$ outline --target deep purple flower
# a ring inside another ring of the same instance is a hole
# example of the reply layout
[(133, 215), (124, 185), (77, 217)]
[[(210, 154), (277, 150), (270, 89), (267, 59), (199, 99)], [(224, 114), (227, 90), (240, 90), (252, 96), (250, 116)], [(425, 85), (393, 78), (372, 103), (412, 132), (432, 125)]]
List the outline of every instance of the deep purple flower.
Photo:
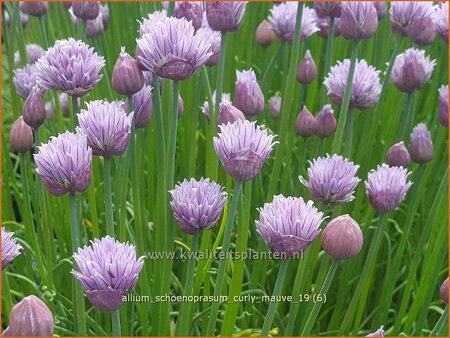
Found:
[(91, 48), (83, 42), (74, 40), (72, 37), (67, 40), (58, 40), (53, 47), (49, 48), (44, 55), (35, 63), (39, 73), (39, 84), (48, 89), (62, 91), (72, 96), (79, 97), (83, 96), (88, 92), (101, 80), (102, 76), (99, 74), (105, 63), (104, 58), (100, 56)]
[(267, 20), (263, 20), (258, 26), (255, 33), (255, 39), (256, 41), (261, 47), (266, 48), (269, 46), (276, 37), (271, 25)]
[(2, 251), (1, 255), (2, 261), (2, 270), (4, 270), (8, 264), (9, 264), (20, 254), (23, 249), (21, 245), (16, 243), (16, 239), (13, 237), (14, 233), (6, 231), (6, 227), (2, 227)]
[(387, 13), (387, 2), (385, 1), (375, 1), (373, 3), (376, 9), (379, 22)]
[(300, 253), (304, 251), (319, 234), (320, 230), (319, 226), (323, 219), (323, 213), (318, 211), (313, 205), (312, 201), (305, 202), (302, 197), (285, 197), (282, 195), (276, 195), (271, 203), (265, 203), (263, 207), (258, 209), (260, 213), (260, 218), (256, 222), (257, 231), (268, 245), (271, 251), (285, 255), (285, 258), (297, 257)]
[(411, 159), (409, 152), (404, 143), (405, 142), (400, 142), (391, 146), (387, 153), (386, 159), (389, 166), (408, 167), (409, 163), (410, 163)]
[(131, 127), (133, 116), (133, 111), (128, 116), (123, 107), (123, 103), (117, 101), (111, 102), (97, 100), (86, 103), (87, 110), (81, 109), (81, 111), (77, 116), (80, 124), (79, 131), (87, 135), (87, 140), (88, 144), (92, 149), (94, 155), (101, 156), (108, 158), (112, 156), (120, 156), (126, 151), (129, 141), (131, 133)]
[(296, 79), (301, 83), (305, 85), (309, 84), (314, 81), (317, 77), (317, 68), (313, 58), (309, 50), (307, 50), (304, 57), (301, 61), (298, 67), (297, 72)]
[(100, 10), (100, 6), (98, 1), (84, 1), (86, 2), (79, 1), (75, 1), (77, 2), (72, 2), (72, 7), (73, 13), (77, 18), (85, 20), (94, 20), (99, 14)]
[(213, 137), (214, 148), (226, 172), (238, 181), (243, 181), (250, 180), (257, 175), (270, 154), (275, 143), (273, 138), (276, 136), (271, 135), (264, 129), (260, 126), (257, 126), (255, 122), (251, 122), (247, 120), (238, 120), (232, 124), (220, 125), (220, 132), (217, 137)]
[(22, 116), (19, 116), (14, 122), (11, 127), (10, 131), (9, 140), (11, 150), (16, 151), (19, 153), (25, 153), (31, 150), (33, 143), (33, 131), (31, 127), (24, 121)]
[[(297, 12), (298, 2), (286, 2), (284, 3), (276, 4), (271, 10), (271, 14), (268, 18), (269, 23), (272, 25), (272, 29), (280, 40), (284, 42), (292, 42), (294, 35), (295, 24)], [(304, 41), (314, 33), (318, 31), (316, 11), (308, 7), (303, 8), (301, 27), (301, 41)]]
[(379, 213), (383, 214), (394, 210), (404, 199), (408, 190), (411, 187), (412, 183), (407, 180), (409, 174), (406, 169), (399, 167), (391, 167), (386, 164), (378, 165), (376, 170), (372, 170), (368, 175), (368, 177), (365, 183), (366, 191), (371, 204)]
[(326, 104), (322, 109), (316, 117), (316, 127), (315, 134), (321, 138), (327, 138), (331, 136), (335, 133), (337, 125), (336, 119), (334, 115), (334, 111), (331, 106), (332, 105)]
[(42, 300), (35, 296), (32, 295), (24, 298), (12, 308), (9, 321), (9, 326), (1, 335), (6, 336), (53, 336), (54, 330), (54, 321), (53, 316), (47, 305)]
[(107, 235), (101, 239), (94, 239), (89, 246), (85, 246), (72, 255), (80, 271), (71, 270), (75, 278), (79, 280), (83, 287), (90, 302), (97, 308), (102, 311), (110, 312), (119, 309), (123, 303), (122, 298), (128, 294), (134, 287), (138, 280), (139, 274), (144, 264), (144, 257), (136, 258), (136, 250), (134, 245), (128, 243), (121, 243)]
[(427, 83), (431, 76), (436, 62), (435, 60), (430, 60), (430, 57), (425, 55), (425, 51), (413, 48), (409, 48), (396, 57), (391, 75), (390, 80), (397, 88), (399, 90), (403, 92), (410, 93), (423, 87)]
[[(381, 85), (379, 75), (380, 71), (374, 67), (367, 64), (366, 60), (356, 60), (355, 71), (353, 79), (350, 102), (350, 107), (362, 110), (368, 109), (377, 103), (381, 92)], [(325, 79), (324, 83), (328, 91), (328, 95), (331, 100), (338, 105), (341, 105), (344, 95), (345, 89), (347, 82), (350, 65), (350, 60), (346, 58), (343, 62), (338, 61), (337, 65), (331, 67), (331, 71)]]
[(56, 196), (61, 196), (68, 192), (73, 195), (77, 192), (84, 192), (88, 187), (91, 179), (92, 169), (92, 149), (88, 146), (86, 134), (75, 133), (67, 132), (51, 138), (49, 142), (38, 147), (38, 153), (34, 157), (37, 167), (36, 171), (40, 176), (49, 192)]
[(14, 76), (13, 80), (17, 93), (22, 97), (26, 99), (30, 93), (32, 89), (36, 84), (37, 80), (37, 75), (38, 77), (37, 70), (35, 64), (30, 64), (32, 65), (27, 65), (22, 68), (19, 68), (14, 71)]
[(149, 85), (144, 85), (140, 91), (133, 95), (132, 99), (134, 112), (135, 124), (136, 128), (145, 128), (149, 123), (151, 119), (152, 115), (153, 108), (152, 95), (152, 91), (153, 87)]
[(434, 150), (430, 131), (428, 129), (425, 123), (419, 123), (413, 130), (411, 134), (411, 142), (410, 151), (411, 159), (415, 162), (420, 164), (428, 162), (432, 159), (434, 154)]
[(196, 36), (192, 24), (185, 19), (179, 19), (171, 17), (166, 19), (163, 23), (152, 28), (149, 33), (144, 34), (137, 42), (141, 53), (138, 57), (145, 68), (161, 77), (173, 80), (183, 80), (188, 78), (196, 71), (207, 62), (212, 54), (211, 49), (211, 45), (203, 40), (201, 36)]
[(26, 123), (31, 127), (35, 129), (40, 127), (44, 122), (46, 118), (46, 112), (44, 100), (45, 89), (42, 88), (37, 85), (32, 88), (30, 93), (25, 101), (23, 108), (23, 118)]
[[(330, 19), (329, 17), (325, 17), (323, 18), (317, 18), (317, 24), (319, 29), (317, 32), (318, 35), (325, 39), (327, 39), (329, 34)], [(336, 37), (340, 35), (341, 34), (340, 29), (340, 20), (339, 18), (335, 18), (334, 23), (334, 37)]]
[(367, 335), (369, 337), (384, 337), (384, 328), (382, 325), (379, 329), (374, 332)]
[(448, 22), (449, 6), (448, 2), (441, 2), (439, 6), (437, 6), (436, 13), (436, 18), (435, 23), (436, 29), (441, 38), (447, 43), (448, 43)]
[[(221, 100), (221, 102), (219, 106), (219, 110), (221, 105), (230, 103), (231, 105), (231, 97), (230, 93), (222, 93)], [(203, 103), (202, 107), (202, 111), (203, 113), (208, 119), (209, 121), (210, 116), (209, 101), (207, 100)], [(214, 91), (212, 95), (212, 101), (214, 104), (215, 106), (216, 96), (216, 91)], [(215, 108), (215, 107), (216, 106), (212, 107)]]
[(211, 229), (217, 223), (219, 219), (227, 199), (227, 195), (219, 184), (203, 178), (198, 181), (192, 178), (188, 181), (186, 180), (176, 185), (174, 189), (169, 191), (172, 197), (170, 204), (174, 213), (174, 217), (180, 225), (182, 230), (188, 234), (193, 235), (203, 230)]
[(340, 19), (340, 30), (343, 37), (349, 40), (356, 40), (367, 39), (373, 36), (378, 26), (378, 15), (373, 2), (357, 1), (342, 2), (342, 7)]
[(88, 38), (92, 38), (96, 37), (100, 35), (104, 32), (104, 28), (103, 21), (102, 12), (100, 11), (96, 18), (92, 20), (87, 20), (86, 23), (86, 37)]
[(29, 15), (37, 17), (40, 17), (47, 13), (48, 9), (48, 2), (40, 1), (20, 1), (19, 5), (20, 11)]
[(269, 102), (269, 110), (271, 113), (272, 117), (276, 118), (280, 116), (281, 112), (281, 98), (279, 95), (275, 95), (270, 98), (268, 104)]
[(240, 110), (247, 116), (252, 116), (257, 115), (263, 112), (264, 108), (264, 96), (260, 87), (257, 81), (254, 71), (251, 68), (250, 70), (236, 71), (236, 76), (237, 78), (235, 90), (234, 105)]
[(218, 1), (214, 2), (205, 2), (206, 15), (209, 26), (214, 30), (218, 31), (229, 32), (238, 31), (241, 27), (243, 23), (244, 19), (245, 11), (247, 3), (246, 1)]
[[(191, 22), (195, 30), (198, 30), (202, 26), (203, 16), (203, 2), (199, 1), (176, 1), (174, 11), (174, 17), (179, 18), (185, 18), (187, 21)], [(165, 10), (167, 11), (170, 3), (166, 1), (162, 3)]]
[(328, 17), (332, 17), (336, 18), (341, 16), (341, 2), (337, 1), (332, 1), (334, 2), (314, 2), (313, 4), (314, 10), (315, 10), (318, 17), (321, 18)]
[(312, 136), (316, 133), (317, 126), (317, 122), (316, 119), (309, 110), (305, 107), (300, 112), (296, 119), (296, 124), (295, 124), (297, 135), (299, 135), (305, 138)]
[(141, 90), (144, 84), (144, 78), (142, 72), (139, 68), (137, 61), (125, 51), (125, 47), (121, 47), (121, 51), (115, 65), (113, 70), (112, 81), (112, 86), (114, 90), (120, 94), (129, 96), (134, 94)]
[(441, 124), (445, 127), (448, 127), (448, 96), (449, 92), (448, 85), (443, 85), (438, 89), (439, 95), (439, 120)]
[(360, 180), (356, 175), (359, 166), (339, 155), (334, 154), (333, 156), (328, 155), (325, 157), (319, 157), (311, 162), (308, 171), (309, 182), (301, 176), (299, 176), (300, 182), (308, 188), (313, 200), (326, 204), (338, 205), (354, 200), (354, 191)]
[(436, 11), (433, 2), (425, 1), (396, 1), (391, 3), (390, 11), (391, 25), (392, 31), (397, 34), (409, 36), (414, 43), (423, 44), (429, 44), (434, 40), (436, 33), (435, 20), (436, 22)]

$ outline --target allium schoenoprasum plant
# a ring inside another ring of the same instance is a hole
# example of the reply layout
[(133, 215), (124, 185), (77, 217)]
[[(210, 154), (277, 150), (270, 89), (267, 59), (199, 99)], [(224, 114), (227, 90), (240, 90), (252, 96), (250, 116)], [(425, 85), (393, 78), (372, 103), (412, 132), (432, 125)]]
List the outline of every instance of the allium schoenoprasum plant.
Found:
[(88, 2), (67, 2), (2, 2), (2, 286), (1, 308), (3, 335), (114, 336), (431, 336), (447, 336), (448, 319), (448, 2), (223, 2)]

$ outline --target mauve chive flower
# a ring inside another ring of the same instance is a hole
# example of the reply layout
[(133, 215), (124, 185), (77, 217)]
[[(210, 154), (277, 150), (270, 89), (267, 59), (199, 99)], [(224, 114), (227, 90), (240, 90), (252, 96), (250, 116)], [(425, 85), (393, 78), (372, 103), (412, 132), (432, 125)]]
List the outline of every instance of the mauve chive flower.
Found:
[(250, 70), (236, 71), (236, 77), (237, 77), (235, 90), (234, 105), (240, 110), (247, 116), (251, 116), (258, 115), (263, 112), (264, 108), (264, 96), (260, 87), (257, 81), (254, 71), (251, 68)]
[(411, 138), (410, 155), (412, 160), (417, 163), (422, 164), (427, 162), (433, 159), (434, 152), (431, 134), (427, 127), (425, 123), (419, 123), (413, 130), (411, 134)]
[(86, 21), (86, 37), (89, 38), (93, 38), (99, 36), (103, 33), (104, 29), (103, 23), (102, 12), (99, 12), (98, 16), (95, 19)]
[(209, 1), (205, 3), (206, 17), (209, 25), (214, 31), (231, 32), (238, 31), (241, 27), (243, 23), (246, 9), (247, 1), (223, 1), (209, 2)]
[(220, 130), (218, 136), (213, 138), (214, 148), (226, 172), (238, 181), (243, 181), (250, 180), (258, 174), (271, 152), (275, 143), (274, 140), (275, 136), (268, 133), (268, 131), (248, 120), (239, 120), (231, 124), (223, 124), (219, 126)]
[[(188, 21), (191, 22), (195, 30), (198, 30), (202, 26), (203, 18), (204, 20), (203, 13), (203, 2), (199, 1), (176, 1), (174, 11), (174, 17), (179, 18), (184, 18)], [(165, 10), (167, 11), (169, 6), (169, 2), (165, 0), (162, 4)]]
[[(278, 38), (283, 42), (292, 42), (294, 35), (295, 24), (297, 12), (298, 2), (286, 2), (275, 5), (271, 10), (271, 13), (268, 20), (271, 25), (273, 30)], [(314, 33), (318, 31), (316, 11), (308, 7), (303, 8), (301, 27), (301, 41), (304, 41)]]
[[(207, 99), (203, 104), (201, 110), (202, 108), (202, 112), (207, 118), (209, 121), (210, 115), (209, 102)], [(230, 93), (222, 93), (221, 100), (221, 104), (220, 102), (219, 109), (222, 104), (226, 104), (230, 103), (231, 105), (231, 97)], [(216, 91), (214, 91), (212, 95), (212, 101), (214, 104), (215, 106), (216, 96)], [(216, 106), (212, 107), (215, 108), (215, 107)]]
[(6, 266), (10, 264), (21, 252), (23, 250), (22, 246), (16, 243), (16, 239), (13, 237), (14, 233), (12, 232), (8, 232), (5, 227), (2, 227), (2, 251), (1, 255), (2, 261), (2, 270), (4, 270)]
[(91, 48), (83, 42), (74, 40), (72, 37), (66, 40), (58, 40), (53, 47), (49, 48), (46, 52), (36, 63), (39, 76), (38, 80), (39, 84), (48, 89), (62, 91), (72, 96), (79, 97), (83, 96), (87, 93), (101, 80), (102, 76), (100, 72), (105, 64), (104, 58), (100, 56)]
[(14, 71), (14, 76), (13, 81), (17, 92), (22, 98), (26, 99), (37, 82), (37, 69), (35, 64), (30, 64), (32, 65), (27, 65), (22, 68), (19, 68)]
[(45, 105), (46, 118), (48, 119), (52, 119), (55, 118), (55, 108), (52, 102), (46, 102)]
[(109, 24), (109, 19), (110, 15), (109, 8), (108, 4), (101, 4), (100, 7), (100, 11), (102, 19), (103, 27), (104, 31), (105, 30), (108, 28)]
[(77, 114), (79, 122), (79, 131), (87, 135), (87, 143), (92, 149), (94, 155), (101, 156), (108, 158), (112, 156), (121, 156), (126, 150), (130, 139), (131, 131), (131, 126), (133, 118), (133, 111), (128, 116), (123, 107), (123, 103), (118, 101), (110, 102), (98, 100), (86, 103), (87, 110), (81, 109), (80, 113)]
[[(36, 44), (27, 44), (26, 47), (26, 51), (28, 62), (31, 64), (35, 63), (44, 53), (44, 49), (40, 46)], [(20, 55), (18, 51), (14, 54), (15, 58), (15, 62), (16, 64), (20, 64), (21, 62)]]
[(112, 77), (112, 86), (115, 91), (120, 94), (128, 96), (132, 95), (140, 91), (144, 84), (144, 80), (142, 72), (139, 68), (137, 61), (125, 51), (125, 47), (121, 47), (121, 51), (114, 67)]
[(405, 142), (400, 142), (391, 146), (387, 153), (386, 159), (389, 166), (394, 166), (407, 168), (410, 163), (411, 159), (409, 152), (404, 143)]
[(22, 116), (19, 116), (14, 122), (11, 127), (9, 137), (10, 148), (14, 151), (16, 151), (19, 153), (25, 153), (32, 149), (33, 143), (33, 131), (31, 127), (24, 121)]
[(298, 67), (297, 72), (296, 79), (301, 83), (305, 85), (309, 84), (314, 81), (317, 77), (317, 68), (313, 58), (309, 50), (307, 50), (304, 57), (301, 61)]
[(73, 13), (77, 18), (85, 20), (91, 20), (95, 19), (98, 15), (100, 11), (100, 6), (98, 1), (90, 1), (82, 2), (78, 1), (76, 2), (72, 2), (72, 7)]
[(316, 133), (317, 126), (317, 122), (316, 119), (306, 107), (304, 107), (297, 117), (295, 126), (297, 135), (301, 136), (305, 138), (312, 136)]
[(409, 48), (397, 56), (395, 60), (392, 72), (389, 80), (402, 92), (410, 93), (423, 87), (427, 83), (431, 76), (437, 60), (430, 60), (430, 57), (425, 55), (425, 51), (413, 48)]
[(67, 94), (65, 93), (60, 93), (59, 97), (59, 101), (61, 108), (63, 116), (67, 117), (70, 116), (69, 102), (69, 98)]
[(326, 204), (337, 205), (352, 201), (354, 198), (354, 191), (360, 180), (356, 175), (359, 166), (347, 159), (339, 155), (334, 154), (333, 156), (319, 157), (311, 162), (308, 171), (308, 181), (299, 175), (300, 182), (309, 189), (311, 195), (313, 200)]
[(331, 136), (335, 133), (337, 125), (336, 119), (334, 115), (334, 111), (331, 106), (332, 105), (326, 104), (322, 109), (316, 117), (316, 127), (315, 134), (323, 139)]
[[(375, 67), (368, 65), (365, 60), (356, 60), (355, 71), (353, 79), (350, 102), (350, 107), (362, 110), (370, 108), (377, 103), (381, 92), (381, 85), (379, 76), (380, 72)], [(325, 79), (324, 84), (328, 91), (328, 97), (336, 104), (340, 106), (343, 99), (350, 66), (350, 60), (346, 58), (343, 62), (338, 61), (337, 65), (331, 67), (331, 71)]]
[(276, 36), (273, 30), (271, 25), (267, 20), (263, 20), (258, 26), (255, 33), (255, 39), (256, 41), (261, 47), (266, 48), (271, 44), (273, 40), (275, 40)]
[(32, 88), (30, 93), (25, 101), (23, 108), (23, 118), (25, 122), (31, 127), (35, 129), (39, 128), (45, 121), (46, 117), (46, 112), (44, 100), (45, 89), (37, 85)]
[(217, 31), (212, 30), (207, 23), (206, 17), (204, 23), (201, 28), (197, 30), (196, 35), (202, 37), (206, 43), (211, 44), (211, 49), (212, 55), (208, 59), (205, 64), (205, 65), (209, 66), (213, 66), (218, 63), (220, 55), (221, 34)]
[(381, 214), (387, 213), (394, 210), (405, 198), (407, 192), (412, 184), (407, 178), (410, 173), (405, 169), (401, 167), (391, 167), (386, 164), (378, 165), (376, 170), (369, 172), (368, 177), (365, 183), (366, 191), (372, 206)]
[(9, 321), (9, 327), (1, 334), (4, 336), (53, 336), (54, 330), (54, 321), (53, 316), (47, 305), (42, 300), (35, 296), (32, 295), (24, 298), (12, 308)]
[(436, 29), (442, 40), (448, 43), (448, 22), (449, 6), (448, 2), (441, 2), (439, 6), (437, 6), (436, 13), (436, 18), (435, 23)]
[(382, 325), (379, 329), (374, 332), (367, 335), (369, 337), (384, 337), (384, 328)]
[[(245, 116), (242, 111), (239, 110), (239, 109), (232, 105), (232, 103), (228, 101), (225, 102), (220, 104), (220, 109), (219, 114), (217, 118), (217, 126), (219, 126), (223, 124), (233, 123), (238, 120), (246, 120)], [(219, 127), (218, 130), (219, 132)]]
[(379, 22), (387, 13), (387, 2), (383, 1), (375, 1), (373, 3), (376, 9)]
[(37, 17), (40, 17), (46, 14), (48, 10), (48, 2), (38, 1), (20, 1), (19, 5), (20, 11), (26, 14)]
[(299, 254), (303, 252), (320, 233), (320, 224), (323, 220), (323, 213), (318, 211), (313, 205), (312, 201), (305, 202), (302, 197), (285, 197), (282, 195), (276, 195), (271, 203), (265, 203), (263, 207), (258, 209), (261, 217), (256, 222), (257, 231), (268, 245), (271, 251), (285, 255), (286, 258), (298, 257)]
[(74, 276), (82, 285), (90, 302), (98, 309), (102, 311), (111, 312), (120, 308), (123, 302), (122, 298), (132, 290), (136, 284), (144, 264), (144, 257), (136, 258), (136, 250), (135, 246), (129, 243), (121, 243), (107, 235), (101, 239), (94, 239), (89, 246), (85, 246), (72, 255), (80, 271), (71, 270)]
[(445, 127), (448, 127), (448, 96), (449, 92), (448, 85), (443, 85), (438, 89), (439, 95), (439, 120), (441, 124)]
[(448, 293), (449, 289), (448, 284), (448, 278), (449, 280), (448, 276), (442, 284), (439, 291), (440, 297), (442, 300), (443, 301), (448, 304)]
[(92, 150), (88, 145), (86, 135), (81, 133), (73, 133), (67, 132), (60, 134), (56, 137), (51, 137), (49, 142), (38, 147), (38, 153), (33, 156), (37, 167), (36, 171), (40, 176), (49, 192), (56, 196), (61, 196), (68, 192), (73, 195), (77, 192), (84, 192), (88, 187), (91, 180), (92, 170)]
[[(330, 18), (329, 17), (326, 17), (322, 18), (318, 18), (317, 20), (317, 24), (319, 29), (317, 32), (318, 35), (325, 39), (327, 39), (329, 34)], [(334, 23), (334, 37), (336, 37), (340, 35), (341, 34), (340, 29), (340, 20), (339, 18), (335, 18)]]
[(333, 2), (314, 2), (313, 5), (314, 9), (316, 13), (319, 18), (330, 17), (335, 17), (333, 18), (340, 17), (341, 15), (341, 2), (337, 1)]
[(216, 183), (207, 179), (202, 178), (198, 181), (192, 178), (188, 181), (186, 180), (176, 185), (173, 189), (169, 191), (172, 197), (170, 204), (174, 213), (174, 216), (183, 231), (191, 235), (196, 234), (203, 230), (211, 229), (217, 223), (219, 219), (227, 199), (227, 194), (223, 191), (223, 187)]
[(153, 72), (161, 77), (173, 80), (185, 80), (206, 63), (212, 54), (211, 49), (211, 44), (204, 41), (201, 35), (196, 37), (193, 25), (185, 19), (180, 19), (171, 17), (166, 19), (161, 25), (156, 26), (151, 29), (150, 33), (144, 34), (142, 38), (137, 40), (141, 55), (138, 56), (143, 66), (148, 70)]
[(414, 43), (423, 44), (429, 44), (434, 40), (436, 33), (436, 29), (435, 25), (436, 19), (436, 10), (433, 2), (423, 1), (395, 1), (391, 3), (390, 11), (391, 27), (393, 32), (400, 35), (407, 35)]
[(268, 104), (269, 102), (269, 110), (273, 118), (277, 118), (280, 116), (281, 110), (281, 98), (279, 95), (275, 95), (270, 98)]
[(342, 6), (340, 20), (340, 30), (343, 37), (349, 40), (356, 40), (367, 39), (373, 36), (378, 26), (378, 15), (373, 2), (357, 1), (351, 1), (347, 2), (342, 2)]
[(140, 91), (133, 95), (132, 100), (134, 112), (135, 124), (136, 128), (145, 128), (149, 123), (151, 119), (152, 115), (153, 104), (152, 99), (152, 93), (153, 87), (149, 85), (144, 85)]
[(165, 21), (167, 17), (167, 14), (165, 10), (161, 10), (163, 11), (155, 11), (149, 14), (147, 18), (143, 18), (143, 19), (142, 23), (140, 23), (139, 34), (140, 32), (140, 37), (142, 38), (144, 34), (151, 33), (155, 27), (164, 24)]

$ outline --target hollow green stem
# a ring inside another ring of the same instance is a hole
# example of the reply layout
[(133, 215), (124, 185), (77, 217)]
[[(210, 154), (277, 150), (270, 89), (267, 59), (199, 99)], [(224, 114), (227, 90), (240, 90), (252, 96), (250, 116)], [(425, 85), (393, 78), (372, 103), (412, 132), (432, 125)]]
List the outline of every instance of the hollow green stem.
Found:
[(106, 234), (114, 238), (115, 234), (113, 216), (112, 202), (111, 183), (111, 158), (105, 158), (104, 161), (103, 176), (105, 203), (106, 225)]
[(116, 310), (111, 313), (112, 331), (112, 335), (115, 336), (121, 336), (121, 329), (120, 314), (120, 310)]
[(348, 114), (348, 116), (345, 129), (346, 131), (345, 136), (346, 134), (345, 141), (345, 149), (344, 154), (347, 158), (351, 158), (352, 149), (353, 137), (353, 133), (355, 114), (354, 109), (350, 108)]
[[(324, 78), (328, 75), (331, 65), (333, 51), (334, 33), (335, 23), (335, 19), (336, 18), (332, 17), (330, 19), (328, 35), (326, 48), (325, 57), (325, 62), (324, 67), (323, 78)], [(324, 92), (323, 90), (323, 94), (322, 103), (327, 101), (327, 91), (325, 90), (325, 86), (323, 86)]]
[(408, 94), (406, 102), (405, 111), (402, 120), (403, 120), (400, 126), (403, 127), (402, 130), (400, 139), (402, 139), (406, 140), (408, 133), (411, 133), (414, 119), (415, 93), (417, 92), (408, 93)]
[(72, 111), (73, 117), (72, 115), (74, 126), (74, 132), (79, 123), (78, 122), (78, 116), (77, 116), (79, 108), (78, 103), (78, 98), (75, 96), (71, 96), (72, 106)]
[(40, 16), (39, 20), (43, 36), (44, 36), (45, 47), (48, 49), (50, 46), (48, 34), (48, 28), (46, 15), (45, 15), (41, 17)]
[[(214, 292), (214, 298), (217, 298), (221, 295), (224, 281), (225, 279), (225, 272), (226, 268), (228, 251), (230, 244), (232, 230), (237, 209), (239, 199), (241, 192), (242, 182), (237, 180), (234, 188), (231, 205), (227, 220), (226, 227), (224, 233), (222, 247), (222, 252), (225, 253), (225, 258), (220, 259)], [(215, 325), (217, 321), (218, 312), (220, 304), (220, 302), (213, 302), (209, 318), (206, 335), (211, 337), (214, 333)]]
[[(284, 259), (281, 263), (276, 281), (273, 292), (273, 295), (275, 298), (281, 295), (282, 288), (283, 284), (286, 274), (289, 263), (289, 259)], [(261, 332), (261, 336), (268, 336), (275, 314), (277, 308), (278, 302), (274, 301), (270, 303)]]
[(435, 326), (431, 332), (429, 336), (444, 336), (447, 334), (448, 326), (448, 322), (449, 318), (448, 313), (448, 304)]
[(279, 46), (275, 53), (272, 56), (266, 68), (261, 81), (261, 87), (264, 88), (265, 83), (266, 83), (271, 72), (276, 62), (279, 58), (285, 45), (286, 45), (283, 41)]

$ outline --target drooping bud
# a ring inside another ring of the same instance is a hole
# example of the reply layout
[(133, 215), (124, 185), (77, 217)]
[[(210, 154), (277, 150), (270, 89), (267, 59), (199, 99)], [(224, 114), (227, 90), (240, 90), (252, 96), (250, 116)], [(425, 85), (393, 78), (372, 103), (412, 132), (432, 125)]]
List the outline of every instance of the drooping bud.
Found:
[(330, 104), (326, 104), (322, 109), (316, 118), (316, 135), (323, 139), (323, 138), (327, 138), (333, 135), (336, 130), (337, 122), (334, 116), (334, 112)]
[(72, 9), (73, 13), (77, 18), (85, 20), (94, 20), (98, 15), (100, 11), (100, 7), (99, 2), (93, 1), (88, 1), (84, 2), (72, 2)]
[(317, 69), (314, 61), (309, 50), (307, 50), (304, 57), (300, 63), (297, 72), (297, 77), (296, 77), (299, 82), (305, 85), (309, 84), (315, 80), (317, 76)]
[(446, 303), (448, 304), (448, 278), (449, 280), (448, 276), (442, 284), (439, 291), (441, 299)]
[(272, 96), (269, 100), (269, 109), (273, 118), (277, 118), (280, 116), (281, 110), (281, 97), (277, 95), (276, 96)]
[(309, 137), (315, 134), (317, 129), (317, 123), (316, 119), (306, 107), (304, 107), (302, 111), (299, 114), (296, 120), (296, 128), (297, 134), (305, 138)]
[(143, 75), (136, 60), (127, 53), (125, 52), (125, 48), (121, 47), (121, 52), (117, 60), (113, 70), (112, 81), (112, 86), (114, 90), (120, 94), (129, 96), (134, 94), (140, 91), (144, 84), (144, 80)]
[[(245, 116), (241, 111), (231, 104), (231, 102), (227, 101), (223, 103), (221, 103), (220, 108), (219, 115), (217, 119), (217, 127), (223, 124), (231, 123), (231, 124), (238, 120), (246, 120)], [(219, 130), (221, 129), (217, 128), (219, 132)]]
[(23, 117), (21, 115), (12, 125), (11, 127), (9, 140), (11, 149), (20, 153), (26, 153), (32, 148), (33, 144), (33, 132), (31, 127), (23, 121)]
[(240, 110), (247, 116), (252, 116), (257, 115), (263, 112), (264, 108), (264, 96), (260, 87), (257, 81), (254, 71), (251, 69), (247, 71), (236, 71), (237, 81), (236, 80), (235, 94), (234, 105)]
[(140, 91), (133, 95), (132, 99), (135, 115), (135, 124), (136, 128), (145, 128), (149, 123), (151, 119), (152, 115), (152, 110), (153, 106), (152, 99), (152, 86), (144, 85)]
[(339, 260), (352, 258), (360, 253), (363, 243), (363, 236), (360, 228), (356, 221), (355, 221), (347, 214), (335, 218), (328, 223), (322, 234), (322, 246), (326, 253), (334, 258)]
[(387, 163), (391, 166), (404, 167), (404, 168), (408, 167), (409, 164), (411, 160), (410, 154), (405, 145), (404, 142), (400, 142), (391, 146), (387, 153)]
[(34, 1), (21, 1), (19, 5), (20, 11), (29, 15), (37, 17), (40, 17), (46, 14), (48, 10), (48, 3), (46, 2)]
[(35, 129), (42, 125), (44, 123), (46, 116), (46, 111), (44, 99), (45, 89), (36, 85), (32, 89), (25, 102), (23, 108), (23, 118), (25, 122), (31, 127)]
[(366, 2), (359, 1), (355, 2), (343, 2), (342, 5), (340, 20), (340, 31), (344, 38), (350, 40), (356, 40), (367, 39), (373, 36), (378, 26), (378, 17), (376, 9), (373, 4), (373, 2)]
[(54, 321), (53, 316), (46, 304), (37, 297), (32, 295), (25, 298), (14, 306), (11, 311), (8, 332), (8, 336), (53, 336), (54, 330)]
[(429, 161), (433, 158), (434, 151), (432, 141), (431, 134), (427, 127), (424, 123), (419, 123), (413, 130), (411, 137), (411, 142), (410, 153), (411, 159), (415, 162), (420, 164), (425, 163)]
[(267, 20), (263, 20), (258, 26), (255, 33), (255, 37), (256, 41), (261, 47), (265, 48), (269, 46), (276, 37), (276, 36), (270, 24)]

